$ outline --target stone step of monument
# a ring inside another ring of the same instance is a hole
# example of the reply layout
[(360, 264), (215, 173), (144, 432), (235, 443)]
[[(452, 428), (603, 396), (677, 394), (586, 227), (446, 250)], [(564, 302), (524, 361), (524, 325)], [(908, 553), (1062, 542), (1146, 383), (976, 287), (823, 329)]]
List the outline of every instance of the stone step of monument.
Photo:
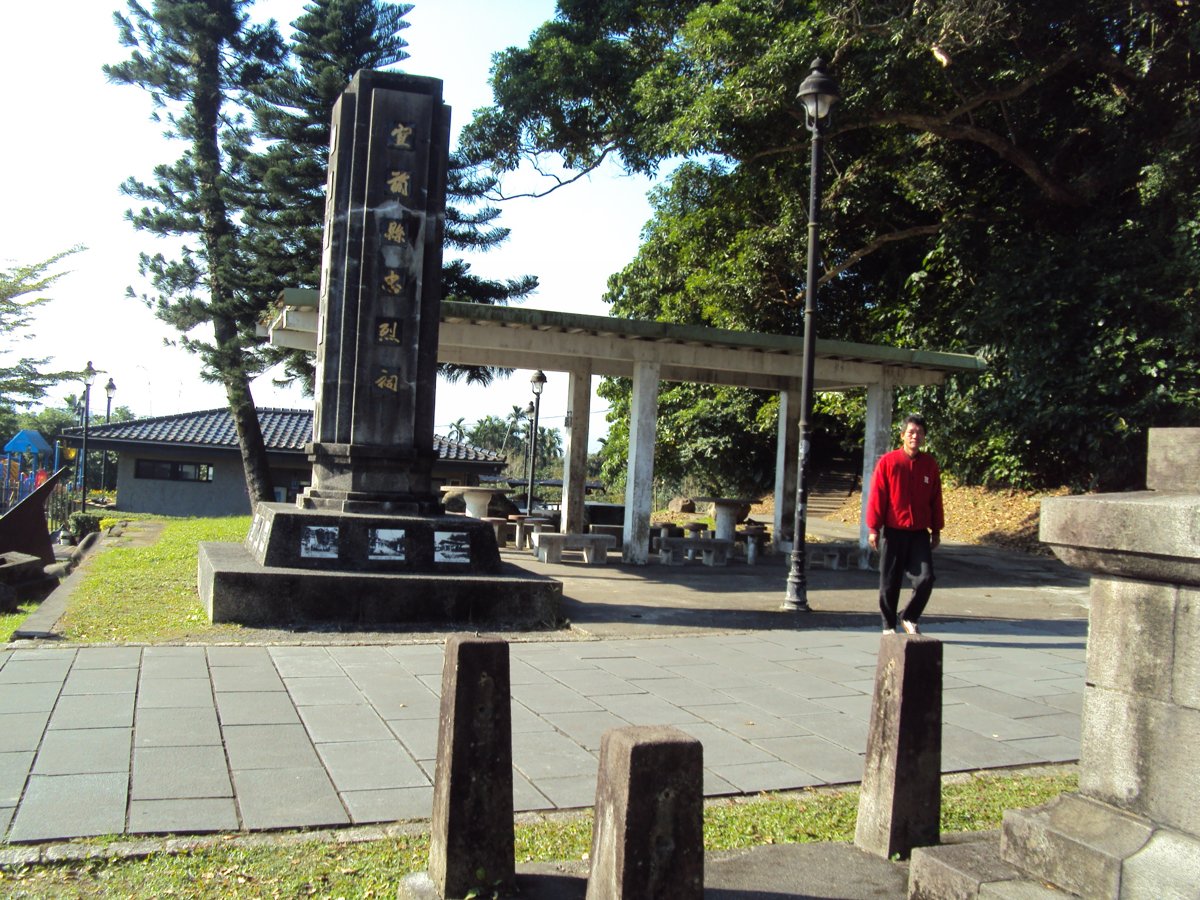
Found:
[(967, 898), (994, 898), (998, 900), (1061, 900), (1079, 895), (1066, 892), (1028, 875), (1001, 858), (1000, 830), (958, 835), (944, 835), (942, 845), (914, 849), (910, 860), (908, 891), (908, 900), (963, 900)]

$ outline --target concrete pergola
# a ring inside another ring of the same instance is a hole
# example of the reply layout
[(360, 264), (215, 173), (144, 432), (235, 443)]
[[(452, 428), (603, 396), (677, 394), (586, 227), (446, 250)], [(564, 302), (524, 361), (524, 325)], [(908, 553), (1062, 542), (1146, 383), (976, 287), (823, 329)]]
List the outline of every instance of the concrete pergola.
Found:
[[(592, 376), (630, 377), (633, 386), (622, 559), (633, 564), (648, 563), (657, 403), (660, 381), (672, 381), (728, 385), (777, 392), (780, 396), (776, 470), (774, 535), (790, 538), (794, 519), (803, 344), (802, 338), (695, 326), (446, 301), (442, 302), (438, 362), (563, 372), (568, 374), (568, 406), (561, 530), (568, 533), (582, 531)], [(984, 363), (976, 356), (817, 339), (814, 390), (831, 391), (866, 388), (867, 405), (862, 484), (869, 484), (876, 460), (893, 446), (892, 421), (894, 387), (940, 384), (949, 373), (982, 371)], [(316, 291), (286, 290), (274, 319), (264, 329), (273, 344), (316, 351)], [(859, 538), (865, 547), (865, 526)]]

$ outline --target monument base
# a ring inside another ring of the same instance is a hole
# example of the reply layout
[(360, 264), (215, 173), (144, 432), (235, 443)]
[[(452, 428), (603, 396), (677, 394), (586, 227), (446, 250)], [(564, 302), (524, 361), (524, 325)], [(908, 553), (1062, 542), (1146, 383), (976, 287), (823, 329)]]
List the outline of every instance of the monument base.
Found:
[(199, 545), (198, 581), (201, 598), (210, 621), (262, 626), (269, 625), (339, 622), (354, 626), (405, 625), (416, 623), (443, 624), (448, 623), (549, 629), (558, 625), (562, 583), (503, 563), (495, 573), (372, 573), (262, 566), (242, 544), (205, 542)]

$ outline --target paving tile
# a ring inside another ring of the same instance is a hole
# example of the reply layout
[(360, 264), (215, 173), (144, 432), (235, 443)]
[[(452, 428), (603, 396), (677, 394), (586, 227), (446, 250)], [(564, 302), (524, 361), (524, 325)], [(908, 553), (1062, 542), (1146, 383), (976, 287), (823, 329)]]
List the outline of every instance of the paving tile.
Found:
[(873, 679), (876, 666), (874, 659), (860, 666), (855, 666), (819, 658), (811, 660), (802, 660), (790, 663), (786, 666), (798, 673), (815, 677), (827, 682), (839, 683), (858, 682), (867, 679)]
[(989, 712), (966, 703), (946, 707), (943, 711), (943, 723), (961, 727), (998, 740), (1010, 740), (1020, 738), (1045, 737), (1056, 732), (1047, 727), (1048, 723), (1040, 722), (1043, 717), (1015, 719)]
[(244, 827), (253, 830), (313, 827), (330, 827), (349, 824), (350, 820), (324, 769), (318, 766), (270, 769), (234, 770), (233, 778)]
[[(873, 702), (873, 692), (869, 694), (856, 694), (847, 696), (822, 698), (813, 702), (820, 708), (820, 714), (832, 710), (861, 719), (865, 722), (869, 721)], [(804, 714), (798, 714), (794, 718), (803, 725)]]
[(129, 771), (132, 728), (92, 728), (60, 731), (48, 730), (45, 735), (33, 769), (35, 774), (51, 776), (106, 773), (121, 773), (127, 776)]
[(217, 798), (195, 798), (184, 800), (131, 800), (129, 806), (128, 834), (196, 834), (237, 831), (239, 827), (236, 804), (232, 797)]
[(211, 671), (213, 690), (218, 693), (225, 692), (284, 692), (284, 683), (269, 662), (259, 666), (237, 666), (213, 667)]
[[(510, 658), (510, 685), (544, 683), (551, 683), (556, 680), (553, 676), (539, 669), (520, 659)], [(563, 672), (572, 672), (577, 670), (568, 669)], [(578, 671), (597, 671), (595, 670), (582, 669)], [(562, 679), (557, 679), (565, 683), (571, 683)]]
[(574, 809), (594, 806), (596, 786), (596, 775), (593, 770), (590, 774), (539, 778), (536, 783), (538, 789), (549, 801), (551, 805), (522, 805), (519, 809), (526, 811), (542, 809)]
[(230, 768), (236, 770), (269, 769), (283, 769), (303, 767), (316, 767), (321, 764), (302, 724), (282, 725), (256, 725), (230, 726), (223, 729)]
[(59, 695), (61, 684), (57, 682), (42, 682), (38, 683), (12, 684), (0, 685), (0, 715), (15, 713), (48, 712), (52, 710)]
[(220, 692), (215, 695), (216, 703), (221, 722), (224, 726), (237, 725), (252, 725), (293, 724), (300, 722), (300, 718), (289, 694), (284, 691), (268, 691), (266, 692)]
[(513, 687), (513, 699), (518, 700), (529, 709), (537, 713), (584, 711), (595, 711), (601, 709), (598, 705), (576, 691), (560, 684), (528, 684)]
[(994, 690), (988, 687), (975, 685), (962, 688), (944, 689), (943, 694), (944, 703), (948, 705), (956, 701), (968, 703), (985, 711), (1014, 718), (1019, 718), (1049, 714), (1055, 710), (1047, 709), (1047, 705), (1039, 700), (1033, 700)]
[(417, 787), (428, 784), (429, 780), (423, 771), (394, 738), (389, 740), (318, 744), (317, 750), (337, 790), (341, 792), (348, 791)]
[(329, 705), (300, 707), (300, 715), (314, 744), (339, 742), (393, 740), (392, 732), (372, 707), (364, 705)]
[(552, 809), (556, 806), (550, 799), (543, 794), (527, 779), (518, 771), (514, 769), (512, 775), (513, 779), (514, 811), (523, 811)]
[(743, 676), (732, 670), (726, 665), (705, 663), (697, 665), (674, 666), (670, 669), (678, 676), (708, 687), (724, 690), (746, 687), (752, 688), (758, 686), (759, 682), (755, 679)]
[(1078, 714), (1061, 711), (1057, 711), (1046, 715), (1024, 718), (1017, 721), (1028, 724), (1040, 730), (1049, 732), (1051, 736), (1061, 736), (1076, 741), (1080, 741), (1081, 727), (1081, 718)]
[(822, 700), (829, 697), (850, 696), (862, 693), (861, 692), (806, 672), (795, 672), (764, 675), (761, 680), (766, 685), (809, 700)]
[(404, 821), (429, 820), (432, 812), (433, 790), (431, 784), (421, 787), (352, 791), (343, 791), (340, 796), (347, 809), (354, 824)]
[(344, 669), (378, 669), (383, 672), (393, 670), (403, 670), (403, 668), (384, 646), (333, 646), (328, 648), (328, 655)]
[(129, 693), (61, 696), (51, 716), (48, 725), (50, 730), (103, 728), (128, 728), (134, 725), (134, 693)]
[(256, 668), (273, 668), (269, 648), (258, 646), (218, 646), (207, 648), (206, 654), (209, 666), (213, 668), (245, 667)]
[(1083, 707), (1083, 691), (1078, 692), (1050, 695), (1039, 698), (1047, 705), (1060, 710), (1080, 715)]
[[(645, 689), (637, 686), (624, 679), (597, 669), (581, 669), (577, 670), (565, 670), (555, 673), (553, 680), (588, 698), (605, 695), (646, 693)], [(537, 682), (527, 681), (523, 684), (532, 684)]]
[(62, 695), (98, 695), (132, 693), (137, 689), (138, 670), (134, 668), (80, 668), (76, 666), (68, 676), (62, 690)]
[(618, 677), (631, 681), (678, 677), (667, 667), (672, 666), (684, 666), (698, 662), (696, 657), (675, 652), (662, 652), (657, 654), (651, 652), (644, 658), (627, 657), (595, 660), (596, 666)]
[(23, 791), (34, 760), (35, 753), (31, 750), (25, 751), (0, 753), (0, 807), (11, 807), (17, 805)]
[[(208, 663), (203, 648), (145, 648), (141, 668), (142, 684), (149, 680), (182, 678), (187, 679), (203, 679), (207, 682), (209, 675)], [(167, 649), (172, 649), (186, 652), (166, 653)]]
[(805, 716), (798, 721), (811, 733), (824, 738), (834, 744), (855, 753), (865, 753), (867, 744), (868, 720), (866, 719), (835, 712), (817, 715)]
[(1041, 761), (1054, 762), (1073, 762), (1078, 761), (1080, 754), (1080, 744), (1078, 740), (1059, 735), (1053, 735), (1048, 737), (1020, 739), (1005, 742), (1021, 752), (1032, 754)]
[(214, 704), (211, 686), (207, 675), (202, 678), (176, 677), (157, 677), (149, 678), (143, 670), (138, 693), (137, 708), (212, 708)]
[(0, 753), (30, 750), (36, 750), (39, 745), (50, 715), (49, 709), (37, 712), (0, 714)]
[(703, 789), (705, 797), (733, 795), (742, 793), (733, 784), (718, 775), (710, 769), (706, 768), (703, 771)]
[(628, 727), (628, 722), (608, 712), (592, 712), (560, 713), (547, 714), (544, 718), (560, 731), (587, 750), (598, 752), (603, 733), (613, 728)]
[(215, 709), (207, 708), (139, 708), (136, 713), (134, 736), (134, 747), (219, 746), (223, 743)]
[(78, 650), (72, 668), (76, 671), (83, 669), (116, 669), (129, 668), (136, 669), (141, 665), (142, 651), (140, 647), (83, 647)]
[(746, 739), (787, 736), (811, 733), (808, 729), (792, 721), (773, 716), (765, 711), (742, 703), (698, 707), (692, 711), (698, 718), (715, 725), (726, 731)]
[(830, 707), (821, 703), (775, 687), (760, 685), (753, 688), (737, 688), (724, 691), (729, 697), (740, 705), (746, 705), (778, 717), (789, 717), (826, 713)]
[(701, 741), (705, 766), (715, 768), (725, 765), (742, 764), (772, 761), (772, 755), (747, 741), (709, 723), (703, 722), (695, 724), (681, 724), (676, 727)]
[(437, 753), (439, 719), (401, 719), (399, 720), (387, 720), (388, 727), (403, 744), (411, 756), (417, 760), (434, 760)]
[(188, 747), (137, 748), (133, 753), (131, 785), (131, 798), (135, 800), (158, 800), (233, 797), (224, 750), (218, 746)]
[(360, 686), (361, 694), (371, 706), (385, 719), (401, 719), (408, 718), (421, 719), (439, 716), (440, 700), (419, 683), (414, 680), (408, 684), (395, 684), (381, 685), (373, 682)]
[(511, 703), (512, 730), (514, 734), (536, 732), (550, 732), (554, 730), (554, 726), (541, 716), (530, 710), (517, 700)]
[(973, 731), (944, 722), (942, 747), (943, 771), (957, 771), (969, 769), (991, 768), (1032, 764), (1040, 761), (1032, 752), (1016, 745), (1011, 741), (996, 740)]
[(0, 671), (0, 685), (30, 684), (50, 682), (60, 684), (65, 680), (71, 667), (72, 657), (20, 659), (13, 656)]
[(343, 675), (342, 669), (330, 654), (328, 648), (320, 647), (290, 647), (288, 648), (272, 648), (270, 654), (271, 659), (278, 674), (284, 678), (297, 677), (337, 676)]
[(594, 780), (597, 761), (597, 756), (589, 752), (573, 740), (556, 732), (536, 732), (513, 734), (513, 761), (516, 768), (540, 786), (542, 778), (569, 777), (587, 771)]
[(647, 692), (677, 706), (692, 708), (705, 705), (724, 705), (730, 703), (731, 695), (683, 677), (641, 680), (634, 682), (637, 686), (644, 688)]
[(28, 842), (123, 833), (125, 826), (128, 774), (115, 772), (96, 774), (75, 774), (55, 776), (32, 775), (22, 802), (13, 820), (8, 837), (9, 842)]
[(389, 647), (388, 651), (406, 670), (415, 675), (436, 675), (440, 678), (443, 669), (444, 657), (444, 647), (441, 643), (420, 645), (405, 645)]
[(597, 699), (604, 709), (632, 725), (666, 725), (700, 721), (699, 718), (686, 710), (655, 695), (648, 693), (633, 695), (611, 695)]
[(864, 756), (832, 743), (821, 737), (814, 735), (789, 738), (778, 738), (755, 741), (757, 747), (786, 762), (820, 779), (820, 783), (837, 784), (861, 781), (864, 769)]
[(364, 695), (360, 692), (351, 679), (343, 675), (336, 677), (288, 678), (287, 689), (296, 706), (321, 705), (345, 705), (362, 704), (366, 702)]
[(737, 765), (727, 765), (714, 768), (713, 772), (739, 793), (757, 793), (763, 791), (789, 790), (822, 783), (822, 779), (786, 762), (776, 760), (766, 762)]
[(15, 806), (0, 806), (0, 838), (6, 833), (16, 811)]

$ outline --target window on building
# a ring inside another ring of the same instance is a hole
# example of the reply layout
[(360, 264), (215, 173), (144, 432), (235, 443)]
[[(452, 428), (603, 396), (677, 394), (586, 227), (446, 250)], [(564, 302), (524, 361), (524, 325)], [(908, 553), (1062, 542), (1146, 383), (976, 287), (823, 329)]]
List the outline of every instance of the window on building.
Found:
[(136, 459), (135, 464), (135, 477), (139, 479), (169, 480), (174, 481), (213, 482), (213, 468), (209, 464), (147, 459)]

